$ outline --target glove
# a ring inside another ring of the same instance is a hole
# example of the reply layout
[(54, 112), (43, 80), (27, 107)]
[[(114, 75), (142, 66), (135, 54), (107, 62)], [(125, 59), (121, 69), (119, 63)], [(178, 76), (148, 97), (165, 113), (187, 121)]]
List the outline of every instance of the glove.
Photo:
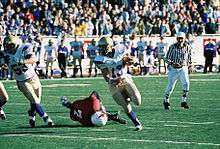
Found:
[(178, 63), (177, 63), (173, 64), (174, 69), (175, 68), (179, 68), (183, 66), (182, 65)]
[(132, 57), (126, 56), (125, 55), (122, 59), (124, 65), (132, 65), (136, 62), (134, 62), (134, 58)]
[(191, 74), (192, 74), (193, 70), (193, 66), (191, 65), (189, 65), (188, 68), (188, 73)]

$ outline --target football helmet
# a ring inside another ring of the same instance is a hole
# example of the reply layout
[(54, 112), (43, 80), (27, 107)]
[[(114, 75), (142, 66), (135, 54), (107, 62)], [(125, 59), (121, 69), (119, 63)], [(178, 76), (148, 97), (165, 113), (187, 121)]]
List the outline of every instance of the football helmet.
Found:
[(109, 37), (103, 37), (98, 41), (98, 45), (100, 52), (101, 55), (106, 55), (108, 53), (112, 52), (113, 44), (113, 40)]
[(20, 44), (20, 39), (16, 36), (10, 35), (6, 37), (4, 38), (6, 38), (4, 42), (5, 42), (5, 51), (9, 54), (15, 54), (17, 49), (18, 48)]
[(91, 121), (94, 126), (102, 126), (106, 125), (107, 121), (108, 121), (108, 117), (106, 113), (102, 111), (98, 111), (94, 113), (91, 117)]

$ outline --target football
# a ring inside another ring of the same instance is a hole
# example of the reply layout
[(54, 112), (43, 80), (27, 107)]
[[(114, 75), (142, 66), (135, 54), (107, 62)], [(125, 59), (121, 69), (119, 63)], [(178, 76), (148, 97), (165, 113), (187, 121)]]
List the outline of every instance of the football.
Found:
[(102, 111), (98, 111), (94, 113), (91, 117), (91, 121), (94, 126), (102, 126), (106, 125), (108, 118), (106, 113)]

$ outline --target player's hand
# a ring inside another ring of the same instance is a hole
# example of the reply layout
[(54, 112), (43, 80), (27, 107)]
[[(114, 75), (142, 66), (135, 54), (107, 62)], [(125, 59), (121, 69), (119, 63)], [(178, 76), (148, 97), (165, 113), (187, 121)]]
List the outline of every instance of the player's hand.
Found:
[(194, 66), (190, 65), (188, 67), (188, 72), (190, 75), (193, 71), (193, 67)]
[(123, 64), (127, 65), (131, 65), (135, 63), (134, 58), (134, 57), (129, 56), (125, 56), (122, 58)]
[(176, 68), (181, 68), (183, 66), (181, 64), (177, 63), (173, 64), (173, 67)]

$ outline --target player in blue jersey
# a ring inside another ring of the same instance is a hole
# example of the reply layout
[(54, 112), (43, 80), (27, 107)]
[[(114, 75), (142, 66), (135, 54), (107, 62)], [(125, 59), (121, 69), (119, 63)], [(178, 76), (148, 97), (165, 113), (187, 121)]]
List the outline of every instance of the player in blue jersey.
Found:
[(71, 50), (71, 54), (73, 58), (73, 67), (74, 65), (73, 72), (73, 77), (75, 77), (78, 69), (76, 64), (76, 60), (78, 60), (80, 71), (80, 77), (83, 77), (82, 72), (82, 64), (83, 48), (83, 44), (81, 40), (80, 42), (77, 36), (75, 36), (75, 40), (71, 42), (70, 41)]
[[(98, 51), (98, 47), (96, 45), (96, 41), (93, 39), (92, 38), (91, 44), (88, 46), (87, 51), (87, 55), (89, 58), (90, 59), (89, 76), (91, 76), (93, 63), (94, 63), (94, 60), (97, 55)], [(97, 74), (97, 70), (96, 65), (94, 69), (95, 69), (95, 77)]]

